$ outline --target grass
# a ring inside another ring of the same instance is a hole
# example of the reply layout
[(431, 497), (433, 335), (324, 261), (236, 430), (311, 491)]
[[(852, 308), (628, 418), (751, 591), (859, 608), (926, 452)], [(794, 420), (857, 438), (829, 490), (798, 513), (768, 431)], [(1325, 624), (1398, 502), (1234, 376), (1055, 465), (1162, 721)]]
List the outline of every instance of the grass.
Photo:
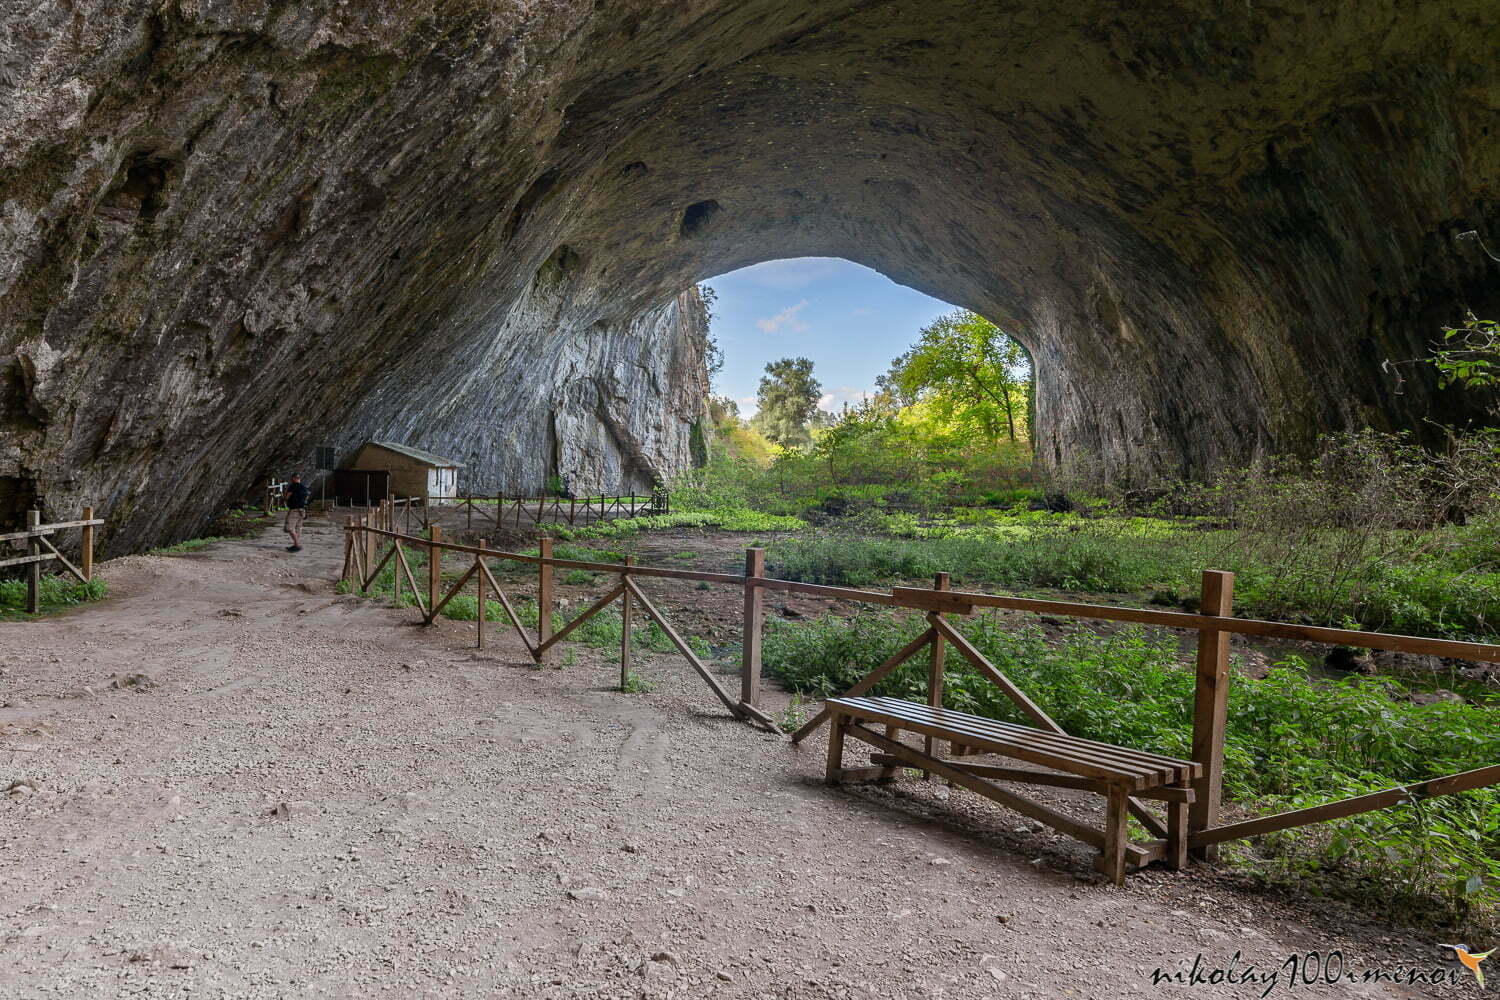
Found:
[(654, 531), (678, 528), (709, 528), (739, 533), (798, 531), (808, 526), (801, 519), (742, 508), (724, 508), (705, 511), (686, 511), (668, 514), (600, 521), (586, 526), (573, 528), (559, 527), (555, 529), (556, 536), (565, 539), (606, 539), (631, 537), (645, 531)]
[[(107, 593), (106, 584), (97, 578), (82, 584), (68, 577), (56, 576), (42, 576), (39, 589), (40, 615), (45, 615), (84, 603), (102, 599)], [(0, 620), (11, 621), (32, 619), (39, 616), (27, 613), (27, 583), (23, 580), (0, 581)]]
[(232, 540), (230, 536), (215, 535), (189, 539), (167, 546), (151, 550), (146, 554), (151, 555), (173, 555), (184, 554), (199, 551), (217, 543)]
[[(1237, 676), (1230, 693), (1225, 752), (1225, 795), (1264, 813), (1296, 808), (1491, 764), (1500, 759), (1500, 733), (1491, 710), (1466, 704), (1411, 705), (1400, 683), (1384, 678), (1352, 678), (1336, 683), (1312, 680), (1302, 662), (1289, 658), (1262, 680)], [(1233, 847), (1231, 857), (1261, 875), (1352, 896), (1394, 918), (1413, 918), (1491, 933), (1500, 928), (1500, 789), (1490, 788), (1265, 837), (1256, 847)], [(984, 615), (957, 625), (983, 653), (1071, 734), (1180, 757), (1190, 756), (1193, 672), (1179, 665), (1176, 639), (1129, 627), (1106, 637), (1084, 631), (1052, 645), (1038, 629), (1009, 630), (996, 616)], [(794, 692), (817, 698), (846, 689), (921, 631), (922, 622), (873, 611), (847, 619), (830, 617), (803, 623), (769, 620), (764, 649), (764, 666)], [(952, 655), (945, 683), (945, 704), (960, 711), (1025, 723), (1001, 691)], [(876, 693), (924, 701), (927, 663), (919, 656), (876, 687)]]
[(1492, 523), (1448, 527), (1416, 537), (1397, 535), (1378, 539), (1363, 553), (1352, 557), (1335, 533), (1290, 555), (1267, 548), (1267, 540), (1187, 521), (1028, 512), (1007, 517), (991, 514), (979, 526), (952, 522), (914, 529), (904, 517), (881, 518), (876, 526), (915, 537), (871, 536), (852, 530), (825, 530), (774, 540), (768, 548), (768, 572), (785, 579), (860, 587), (906, 580), (926, 580), (939, 570), (951, 573), (955, 587), (1039, 588), (1115, 594), (1151, 592), (1155, 603), (1195, 608), (1201, 570), (1211, 568), (1236, 572), (1236, 610), (1244, 615), (1319, 624), (1486, 640), (1500, 632), (1500, 527)]

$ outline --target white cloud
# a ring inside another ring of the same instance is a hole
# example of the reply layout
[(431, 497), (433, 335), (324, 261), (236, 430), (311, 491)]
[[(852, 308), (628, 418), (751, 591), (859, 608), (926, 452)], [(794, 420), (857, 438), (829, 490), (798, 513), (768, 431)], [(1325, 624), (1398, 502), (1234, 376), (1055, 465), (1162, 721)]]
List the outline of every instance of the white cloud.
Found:
[(784, 327), (794, 332), (805, 332), (811, 329), (808, 325), (797, 318), (797, 314), (809, 304), (807, 299), (803, 299), (794, 305), (790, 306), (773, 316), (756, 320), (756, 326), (763, 332), (767, 334), (773, 334), (778, 332)]
[(733, 272), (736, 276), (756, 286), (784, 290), (801, 288), (834, 275), (845, 262), (836, 258), (807, 257), (768, 261)]
[(856, 404), (873, 395), (873, 391), (868, 389), (844, 386), (824, 393), (817, 402), (819, 408), (832, 413), (838, 413), (844, 403)]

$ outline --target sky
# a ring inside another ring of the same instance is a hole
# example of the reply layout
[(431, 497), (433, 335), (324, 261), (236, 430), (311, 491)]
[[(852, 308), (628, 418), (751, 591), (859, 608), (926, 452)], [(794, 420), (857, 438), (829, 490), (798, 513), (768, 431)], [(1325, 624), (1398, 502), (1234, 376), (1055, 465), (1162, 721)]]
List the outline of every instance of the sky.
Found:
[(892, 281), (873, 270), (839, 258), (794, 258), (766, 262), (703, 281), (718, 293), (712, 330), (725, 356), (725, 367), (716, 379), (715, 393), (736, 399), (745, 418), (755, 413), (755, 396), (766, 363), (785, 357), (807, 357), (814, 362), (814, 374), (825, 388), (820, 407), (836, 413), (844, 401), (855, 402), (874, 390), (876, 378), (887, 370), (891, 361), (914, 344), (920, 328), (955, 307)]

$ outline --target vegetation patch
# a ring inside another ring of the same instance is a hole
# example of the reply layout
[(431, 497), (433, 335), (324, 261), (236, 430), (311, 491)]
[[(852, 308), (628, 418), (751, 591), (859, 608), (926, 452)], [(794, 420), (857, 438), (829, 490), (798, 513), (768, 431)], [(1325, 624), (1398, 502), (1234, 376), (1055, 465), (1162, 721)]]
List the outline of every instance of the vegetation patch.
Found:
[[(97, 578), (86, 583), (80, 583), (70, 577), (56, 576), (42, 576), (39, 587), (40, 615), (46, 615), (85, 603), (102, 599), (107, 593), (106, 583)], [(0, 580), (0, 621), (16, 621), (33, 619), (40, 616), (26, 612), (28, 588), (26, 580)]]

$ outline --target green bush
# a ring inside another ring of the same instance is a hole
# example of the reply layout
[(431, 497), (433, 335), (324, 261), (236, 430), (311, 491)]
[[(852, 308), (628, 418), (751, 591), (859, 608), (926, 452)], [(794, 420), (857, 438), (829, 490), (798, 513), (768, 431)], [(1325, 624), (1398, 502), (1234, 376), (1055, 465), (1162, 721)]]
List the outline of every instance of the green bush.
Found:
[[(99, 578), (83, 584), (68, 577), (56, 576), (42, 576), (38, 593), (42, 615), (83, 603), (102, 599), (107, 593), (106, 584)], [(0, 615), (12, 619), (26, 616), (28, 586), (25, 580), (0, 580)]]

